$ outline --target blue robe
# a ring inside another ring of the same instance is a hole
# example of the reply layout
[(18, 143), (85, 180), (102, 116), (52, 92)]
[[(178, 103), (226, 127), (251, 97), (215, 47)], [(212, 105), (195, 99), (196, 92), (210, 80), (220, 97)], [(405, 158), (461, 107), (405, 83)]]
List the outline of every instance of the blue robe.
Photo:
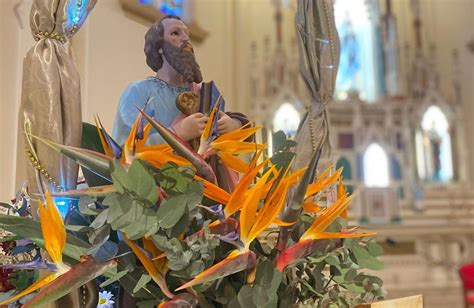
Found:
[[(175, 119), (181, 112), (177, 109), (175, 101), (179, 93), (190, 90), (186, 87), (178, 87), (171, 85), (160, 79), (153, 77), (147, 79), (131, 83), (124, 91), (121, 97), (117, 110), (113, 127), (112, 136), (118, 144), (123, 145), (139, 112), (137, 108), (142, 109), (150, 96), (152, 99), (146, 110), (147, 114), (153, 114), (153, 118), (173, 131), (171, 125)], [(160, 135), (152, 128), (147, 144), (160, 144), (165, 142)]]

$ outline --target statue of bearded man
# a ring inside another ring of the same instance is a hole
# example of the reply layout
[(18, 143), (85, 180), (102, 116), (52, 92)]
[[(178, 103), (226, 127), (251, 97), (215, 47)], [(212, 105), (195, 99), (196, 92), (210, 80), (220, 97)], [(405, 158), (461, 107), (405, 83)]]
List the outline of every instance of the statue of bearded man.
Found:
[[(150, 97), (151, 100), (145, 112), (153, 115), (154, 119), (169, 128), (185, 141), (190, 141), (201, 135), (207, 121), (208, 117), (199, 112), (184, 116), (176, 106), (176, 98), (180, 93), (191, 91), (197, 93), (199, 88), (197, 84), (202, 81), (201, 69), (195, 59), (193, 48), (189, 40), (189, 33), (186, 26), (178, 16), (167, 16), (151, 26), (145, 36), (145, 46), (146, 62), (151, 69), (156, 72), (155, 76), (130, 84), (123, 92), (117, 111), (112, 135), (120, 145), (124, 143), (138, 114), (137, 106), (141, 109)], [(218, 121), (218, 133), (226, 133), (237, 129), (248, 121), (245, 116), (237, 113), (222, 113)], [(165, 142), (156, 131), (152, 131), (147, 142), (149, 144), (158, 144)]]

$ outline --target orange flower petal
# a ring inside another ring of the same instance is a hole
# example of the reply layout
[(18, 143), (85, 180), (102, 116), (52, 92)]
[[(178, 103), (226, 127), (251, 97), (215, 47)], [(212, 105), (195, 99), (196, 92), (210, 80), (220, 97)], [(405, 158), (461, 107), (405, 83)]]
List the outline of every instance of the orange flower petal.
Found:
[(224, 152), (235, 154), (245, 153), (249, 153), (264, 149), (268, 146), (268, 145), (249, 142), (238, 141), (232, 140), (226, 140), (228, 141), (217, 142), (215, 141), (211, 143), (211, 147), (214, 149)]
[(230, 194), (216, 185), (196, 175), (194, 178), (203, 182), (204, 186), (204, 190), (203, 192), (204, 196), (205, 196), (210, 199), (218, 202), (221, 204), (225, 205), (229, 202)]
[(96, 124), (96, 126), (101, 143), (106, 156), (110, 157), (114, 157), (113, 156), (112, 152), (107, 143), (103, 134), (104, 134), (101, 128), (100, 127), (100, 121), (97, 115), (93, 117), (95, 118), (94, 119)]
[(143, 265), (152, 278), (157, 284), (165, 295), (170, 298), (172, 298), (175, 296), (169, 290), (167, 286), (166, 281), (162, 274), (158, 270), (155, 266), (153, 262), (146, 256), (139, 246), (132, 241), (126, 237), (125, 233), (121, 232), (122, 236), (127, 244), (135, 254)]
[(244, 126), (234, 131), (224, 134), (221, 135), (217, 138), (216, 138), (215, 142), (220, 142), (233, 140), (236, 141), (243, 141), (248, 138), (254, 134), (264, 126), (257, 126), (246, 128)]
[(66, 241), (66, 233), (63, 221), (59, 212), (48, 190), (45, 195), (46, 199), (46, 203), (44, 207), (40, 200), (39, 204), (40, 220), (44, 242), (45, 242), (45, 248), (54, 263), (62, 263), (62, 253), (64, 249)]
[(241, 173), (243, 173), (247, 172), (249, 168), (249, 164), (237, 157), (230, 153), (223, 152), (219, 152), (218, 155), (224, 164), (226, 166), (232, 169)]

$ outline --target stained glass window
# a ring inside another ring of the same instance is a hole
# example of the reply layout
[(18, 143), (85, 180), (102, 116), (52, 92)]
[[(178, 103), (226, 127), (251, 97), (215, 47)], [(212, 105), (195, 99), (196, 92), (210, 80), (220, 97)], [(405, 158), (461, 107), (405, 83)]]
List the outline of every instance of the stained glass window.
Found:
[(183, 17), (183, 1), (185, 0), (136, 0), (140, 3), (146, 5), (152, 5), (160, 10), (160, 12), (164, 14), (165, 15), (172, 15), (176, 16)]
[(161, 2), (159, 6), (160, 10), (163, 14), (168, 15), (182, 16), (182, 4), (183, 0), (161, 0)]
[(373, 0), (336, 0), (334, 8), (335, 12), (336, 26), (340, 37), (341, 47), (339, 68), (336, 83), (336, 96), (340, 99), (345, 99), (351, 91), (357, 91), (362, 99), (370, 102), (374, 101), (382, 94), (384, 86), (383, 65), (383, 51), (378, 23), (379, 19), (379, 11), (378, 2)]

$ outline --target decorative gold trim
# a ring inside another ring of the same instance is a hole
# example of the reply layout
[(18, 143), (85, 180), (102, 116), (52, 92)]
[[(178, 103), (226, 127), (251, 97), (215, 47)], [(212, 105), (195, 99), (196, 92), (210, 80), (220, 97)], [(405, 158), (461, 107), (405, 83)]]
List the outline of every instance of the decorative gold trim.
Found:
[[(166, 15), (153, 8), (148, 5), (139, 4), (137, 0), (120, 0), (121, 5), (126, 14), (126, 16), (144, 25), (149, 26)], [(195, 21), (186, 22), (186, 23), (190, 32), (191, 39), (195, 42), (203, 42), (208, 35), (208, 32), (200, 27)]]
[(55, 39), (64, 44), (66, 42), (66, 38), (63, 36), (57, 33), (53, 32), (49, 33), (50, 32), (45, 32), (39, 31), (39, 32), (34, 34), (34, 37), (35, 41), (38, 41), (43, 38)]
[(34, 154), (27, 148), (29, 147), (25, 147), (26, 154), (34, 168), (38, 170), (48, 181), (50, 183), (58, 190), (60, 191), (64, 191), (64, 188), (60, 185), (54, 179), (46, 170), (36, 158)]

